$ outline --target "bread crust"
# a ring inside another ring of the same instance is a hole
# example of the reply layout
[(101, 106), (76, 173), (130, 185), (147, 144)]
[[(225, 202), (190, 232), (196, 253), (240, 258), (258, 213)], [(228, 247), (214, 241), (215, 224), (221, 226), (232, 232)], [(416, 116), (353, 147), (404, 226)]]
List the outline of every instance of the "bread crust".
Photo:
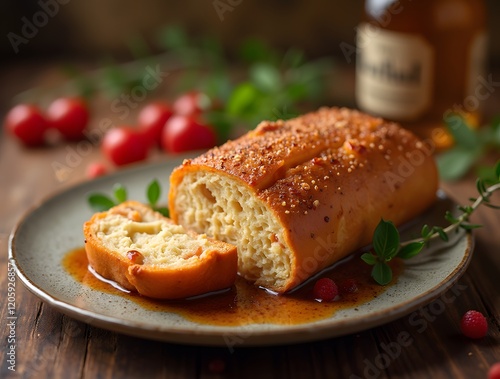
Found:
[[(210, 247), (203, 257), (194, 263), (172, 268), (167, 266), (139, 264), (134, 262), (114, 249), (107, 248), (99, 239), (95, 232), (95, 226), (109, 215), (109, 212), (134, 209), (140, 213), (152, 212), (150, 208), (140, 203), (133, 201), (127, 201), (108, 211), (94, 214), (84, 225), (85, 249), (90, 266), (99, 274), (105, 278), (115, 281), (126, 289), (137, 292), (144, 296), (160, 299), (174, 299), (190, 297), (232, 287), (237, 275), (237, 256), (236, 247), (223, 242), (210, 239)], [(171, 222), (172, 221), (155, 212), (155, 217)]]
[(345, 108), (324, 108), (289, 121), (263, 122), (253, 131), (236, 140), (231, 141), (192, 160), (187, 160), (171, 174), (169, 205), (172, 219), (183, 224), (175, 202), (179, 186), (186, 174), (195, 171), (210, 172), (236, 179), (264, 203), (283, 228), (286, 243), (291, 255), (291, 271), (285, 285), (269, 288), (278, 292), (289, 291), (317, 272), (371, 242), (374, 229), (382, 218), (400, 225), (421, 213), (435, 201), (438, 184), (438, 175), (432, 154), (434, 148), (395, 123)]

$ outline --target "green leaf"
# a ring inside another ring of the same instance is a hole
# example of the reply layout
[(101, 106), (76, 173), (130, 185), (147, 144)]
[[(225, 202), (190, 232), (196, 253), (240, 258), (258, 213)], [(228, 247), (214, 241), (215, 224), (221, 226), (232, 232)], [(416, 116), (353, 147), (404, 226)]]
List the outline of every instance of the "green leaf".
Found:
[[(474, 210), (471, 206), (461, 206), (460, 205), (459, 210), (466, 214), (470, 215)], [(458, 219), (454, 219), (456, 220), (455, 223), (459, 221)]]
[(155, 211), (159, 212), (161, 214), (165, 217), (169, 217), (169, 209), (166, 207), (157, 207), (156, 209), (155, 207)]
[(476, 149), (471, 150), (467, 148), (457, 146), (440, 154), (436, 158), (441, 179), (449, 181), (458, 179), (467, 173), (477, 160), (481, 154), (481, 150), (476, 148)]
[(500, 161), (498, 161), (495, 166), (495, 174), (498, 180), (500, 181)]
[(445, 216), (444, 216), (447, 221), (452, 224), (458, 223), (460, 221), (457, 218), (453, 216), (453, 215), (450, 211), (446, 211)]
[(103, 70), (102, 85), (103, 85), (108, 97), (116, 97), (125, 91), (129, 84), (130, 78), (126, 75), (121, 67), (108, 60)]
[(96, 193), (97, 194), (90, 194), (87, 199), (90, 206), (94, 211), (100, 212), (105, 211), (111, 208), (117, 204), (109, 197), (105, 195)]
[(228, 101), (227, 110), (230, 115), (239, 116), (243, 116), (247, 114), (252, 111), (252, 108), (255, 108), (255, 104), (261, 96), (260, 92), (252, 83), (246, 82), (240, 84), (233, 92), (231, 96)]
[(478, 178), (476, 181), (476, 186), (477, 190), (482, 197), (485, 192), (486, 192), (486, 185), (484, 181)]
[(430, 228), (426, 223), (422, 228), (421, 233), (422, 238), (427, 239), (432, 233), (432, 232)]
[(400, 249), (397, 256), (403, 259), (407, 259), (411, 258), (415, 256), (422, 250), (426, 243), (422, 242), (414, 242), (405, 246)]
[(385, 285), (389, 284), (392, 280), (392, 269), (387, 263), (378, 261), (374, 266), (372, 270), (372, 276), (377, 283), (381, 285)]
[(488, 203), (484, 203), (482, 204), (490, 208), (495, 209), (500, 209), (500, 206), (498, 205), (496, 205)]
[(115, 184), (113, 189), (114, 191), (114, 195), (118, 203), (121, 203), (126, 201), (127, 199), (127, 191), (125, 187), (123, 185), (119, 184)]
[(385, 260), (389, 260), (395, 256), (399, 248), (400, 238), (399, 233), (397, 229), (394, 224), (390, 221), (386, 221), (382, 219), (375, 230), (373, 237), (373, 246), (375, 251), (379, 257)]
[(290, 48), (285, 54), (283, 58), (283, 62), (282, 62), (286, 69), (287, 68), (294, 68), (298, 67), (302, 64), (303, 64), (305, 60), (305, 56), (303, 51), (295, 48)]
[(209, 111), (205, 114), (205, 118), (209, 124), (215, 128), (217, 136), (217, 140), (218, 144), (222, 144), (227, 141), (230, 137), (232, 128), (232, 124), (228, 116), (224, 112), (220, 111)]
[(377, 261), (377, 257), (370, 253), (365, 253), (361, 255), (361, 259), (366, 263), (370, 265), (374, 265)]
[(476, 168), (476, 174), (478, 178), (486, 182), (491, 183), (495, 183), (499, 182), (499, 178), (497, 176), (495, 172), (495, 167), (485, 166), (480, 166)]
[(239, 53), (240, 58), (244, 61), (249, 63), (262, 62), (274, 62), (276, 59), (276, 55), (274, 51), (266, 44), (260, 39), (252, 38), (245, 41), (241, 46)]
[[(204, 80), (198, 83), (198, 88), (210, 98), (213, 99), (219, 99), (222, 103), (226, 104), (233, 91), (234, 86), (229, 77), (226, 70), (218, 69), (220, 70), (214, 70), (209, 76), (204, 78)], [(222, 113), (221, 109), (218, 111)]]
[(466, 149), (475, 149), (481, 142), (478, 135), (466, 122), (464, 118), (457, 114), (454, 114), (445, 118), (445, 122), (457, 146), (462, 147)]
[(176, 50), (188, 47), (189, 43), (188, 39), (182, 27), (175, 25), (171, 25), (162, 29), (159, 34), (158, 38), (160, 45), (164, 48), (168, 50)]
[(469, 231), (475, 229), (480, 228), (483, 226), (479, 224), (460, 224), (460, 227), (465, 230)]
[(155, 206), (160, 196), (161, 190), (160, 186), (157, 180), (155, 179), (148, 185), (147, 190), (147, 197), (150, 205), (153, 207)]
[(433, 229), (434, 233), (437, 233), (442, 240), (446, 242), (448, 242), (449, 239), (446, 233), (442, 227), (434, 227)]
[(288, 99), (291, 101), (299, 101), (304, 99), (307, 98), (308, 94), (308, 88), (306, 84), (302, 83), (293, 82), (288, 84), (287, 84), (285, 89), (284, 90), (286, 94)]
[(277, 68), (269, 64), (261, 63), (252, 66), (250, 70), (250, 76), (251, 80), (256, 87), (260, 90), (264, 92), (271, 93), (278, 92), (281, 88), (281, 82), (280, 73)]

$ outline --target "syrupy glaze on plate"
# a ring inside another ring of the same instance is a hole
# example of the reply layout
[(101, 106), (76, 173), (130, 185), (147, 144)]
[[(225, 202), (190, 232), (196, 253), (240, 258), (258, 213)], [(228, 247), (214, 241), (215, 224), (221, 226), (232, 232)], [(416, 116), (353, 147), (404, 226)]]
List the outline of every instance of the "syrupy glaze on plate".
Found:
[[(355, 293), (342, 293), (334, 302), (320, 302), (314, 299), (313, 294), (314, 279), (306, 283), (293, 293), (284, 295), (276, 295), (255, 286), (239, 277), (233, 287), (224, 291), (194, 298), (171, 301), (156, 300), (144, 297), (137, 294), (123, 291), (93, 274), (89, 267), (84, 248), (80, 248), (66, 253), (62, 263), (64, 268), (75, 280), (95, 290), (124, 297), (151, 311), (176, 313), (194, 322), (205, 324), (225, 326), (235, 326), (256, 323), (266, 323), (290, 325), (306, 323), (330, 317), (336, 311), (346, 308), (354, 308), (373, 299), (383, 293), (388, 288), (376, 284), (370, 276), (371, 267), (362, 262), (358, 255), (354, 255), (322, 273), (319, 277), (331, 277), (339, 286), (347, 279), (355, 279), (358, 289)], [(403, 269), (403, 264), (398, 258), (389, 262), (393, 270), (393, 283), (397, 283), (397, 278)]]

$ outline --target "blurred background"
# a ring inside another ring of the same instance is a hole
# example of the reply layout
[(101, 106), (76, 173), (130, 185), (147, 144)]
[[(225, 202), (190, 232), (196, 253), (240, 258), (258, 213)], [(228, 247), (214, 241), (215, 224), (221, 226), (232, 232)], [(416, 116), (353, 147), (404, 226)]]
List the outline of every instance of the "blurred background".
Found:
[[(286, 48), (292, 45), (303, 49), (311, 55), (324, 55), (343, 56), (338, 46), (342, 41), (353, 42), (354, 30), (362, 14), (363, 1), (317, 0), (209, 0), (203, 1), (189, 0), (181, 1), (143, 0), (62, 0), (22, 1), (8, 0), (3, 3), (1, 28), (3, 37), (12, 32), (20, 34), (23, 16), (31, 20), (34, 14), (41, 9), (39, 2), (48, 4), (57, 3), (60, 9), (28, 44), (22, 45), (19, 54), (15, 54), (7, 39), (3, 38), (1, 48), (2, 57), (8, 61), (14, 61), (23, 57), (65, 55), (95, 58), (102, 54), (126, 55), (128, 51), (128, 41), (139, 33), (153, 44), (158, 29), (169, 24), (183, 25), (193, 35), (212, 35), (229, 49), (236, 49), (244, 38), (259, 37), (277, 47)], [(489, 20), (491, 58), (497, 63), (500, 59), (500, 40), (494, 36), (500, 35), (500, 2), (493, 0), (487, 0)]]
[[(102, 120), (110, 120), (109, 126), (121, 126), (136, 123), (138, 112), (149, 102), (159, 99), (171, 101), (193, 89), (207, 95), (212, 102), (204, 121), (217, 129), (218, 144), (256, 126), (262, 120), (286, 119), (321, 106), (338, 106), (357, 107), (355, 88), (356, 29), (363, 17), (364, 1), (316, 0), (209, 0), (205, 1), (119, 0), (5, 0), (2, 5), (1, 21), (0, 114), (2, 118), (13, 105), (32, 102), (44, 110), (57, 96), (83, 96), (89, 101), (91, 114), (88, 129), (103, 129)], [(412, 129), (426, 138), (430, 135), (438, 150), (447, 149), (455, 143), (456, 148), (447, 156), (441, 172), (453, 172), (452, 179), (462, 176), (485, 152), (493, 149), (496, 153), (500, 145), (500, 93), (496, 89), (500, 70), (500, 1), (484, 0), (486, 6), (488, 39), (485, 71), (482, 80), (488, 78), (486, 101), (456, 93), (456, 104), (462, 106), (468, 99), (477, 102), (482, 112), (471, 112), (459, 126), (450, 131), (444, 129), (443, 116), (453, 103), (437, 106), (430, 122)], [(455, 80), (454, 71), (446, 69), (467, 65), (457, 51), (462, 45), (455, 37), (452, 44), (441, 45), (441, 55), (450, 56), (445, 67), (448, 82), (444, 85), (450, 93), (461, 78)], [(468, 7), (465, 16), (451, 9), (461, 1), (449, 0), (441, 21), (449, 22), (458, 18), (476, 20)], [(153, 90), (145, 87), (144, 81), (156, 77), (159, 86)], [(490, 126), (473, 136), (471, 130), (490, 122)], [(62, 150), (60, 140), (48, 141)], [(388, 4), (389, 0), (372, 0), (378, 4)], [(435, 96), (434, 104), (443, 98), (442, 94)], [(462, 164), (457, 167), (457, 156)]]
[[(218, 40), (228, 54), (235, 53), (245, 39), (256, 38), (264, 41), (274, 48), (285, 50), (292, 46), (304, 51), (308, 58), (326, 56), (335, 58), (337, 65), (348, 65), (338, 45), (343, 42), (355, 44), (355, 28), (362, 14), (363, 1), (317, 0), (219, 0), (197, 1), (193, 0), (177, 1), (147, 0), (138, 1), (128, 0), (53, 0), (25, 1), (5, 0), (2, 5), (0, 28), (3, 36), (0, 48), (3, 70), (2, 80), (12, 80), (16, 77), (11, 73), (5, 76), (6, 68), (13, 70), (21, 64), (42, 68), (46, 60), (67, 59), (87, 63), (96, 67), (111, 56), (116, 60), (126, 61), (131, 59), (131, 43), (138, 40), (145, 41), (152, 52), (158, 51), (158, 32), (167, 25), (181, 25), (190, 36), (210, 36)], [(489, 36), (489, 64), (498, 65), (500, 61), (500, 31), (500, 1), (487, 0)], [(37, 71), (31, 71), (27, 79), (25, 74), (8, 87), (20, 91), (29, 86)], [(14, 93), (2, 92), (0, 99), (4, 105)], [(34, 30), (26, 27), (26, 21), (41, 25)], [(45, 6), (48, 17), (38, 14)], [(12, 42), (13, 38), (17, 44), (17, 54)], [(23, 40), (23, 30), (28, 37)], [(20, 41), (12, 33), (21, 36)]]

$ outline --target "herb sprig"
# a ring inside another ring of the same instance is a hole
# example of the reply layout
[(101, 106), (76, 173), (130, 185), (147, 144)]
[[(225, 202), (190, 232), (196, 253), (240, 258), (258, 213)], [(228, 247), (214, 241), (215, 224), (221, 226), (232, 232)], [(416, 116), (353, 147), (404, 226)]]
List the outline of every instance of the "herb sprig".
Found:
[(441, 179), (448, 181), (456, 180), (468, 173), (471, 169), (475, 168), (479, 177), (486, 179), (492, 179), (492, 170), (481, 166), (482, 159), (491, 151), (500, 149), (500, 118), (493, 119), (490, 123), (476, 129), (470, 126), (468, 122), (462, 117), (455, 115), (449, 117), (445, 120), (448, 130), (453, 138), (454, 144), (451, 148), (437, 155), (437, 162)]
[(471, 204), (457, 208), (462, 212), (459, 216), (455, 216), (448, 210), (444, 217), (450, 223), (446, 228), (435, 226), (424, 225), (420, 233), (420, 237), (406, 242), (401, 242), (399, 232), (393, 222), (382, 219), (374, 231), (372, 243), (374, 252), (370, 252), (362, 254), (361, 259), (366, 263), (373, 266), (371, 275), (376, 282), (381, 285), (388, 285), (392, 280), (392, 270), (388, 263), (395, 257), (406, 259), (412, 258), (421, 252), (423, 248), (429, 244), (432, 240), (439, 239), (448, 242), (450, 233), (456, 232), (460, 229), (468, 231), (481, 227), (481, 225), (469, 223), (469, 219), (473, 212), (481, 205), (496, 209), (500, 209), (499, 205), (492, 204), (490, 199), (492, 194), (500, 189), (500, 161), (494, 166), (495, 180), (491, 181), (478, 178), (476, 182), (476, 187), (479, 194), (478, 198), (470, 198)]
[[(99, 212), (105, 211), (127, 200), (128, 198), (128, 193), (125, 187), (120, 184), (115, 184), (113, 188), (113, 195), (111, 196), (101, 193), (91, 193), (87, 199), (89, 205), (94, 211)], [(154, 178), (148, 185), (146, 191), (146, 196), (148, 200), (148, 205), (154, 210), (160, 213), (165, 217), (169, 217), (169, 210), (167, 207), (159, 206), (158, 201), (161, 195), (161, 188), (159, 182)]]

